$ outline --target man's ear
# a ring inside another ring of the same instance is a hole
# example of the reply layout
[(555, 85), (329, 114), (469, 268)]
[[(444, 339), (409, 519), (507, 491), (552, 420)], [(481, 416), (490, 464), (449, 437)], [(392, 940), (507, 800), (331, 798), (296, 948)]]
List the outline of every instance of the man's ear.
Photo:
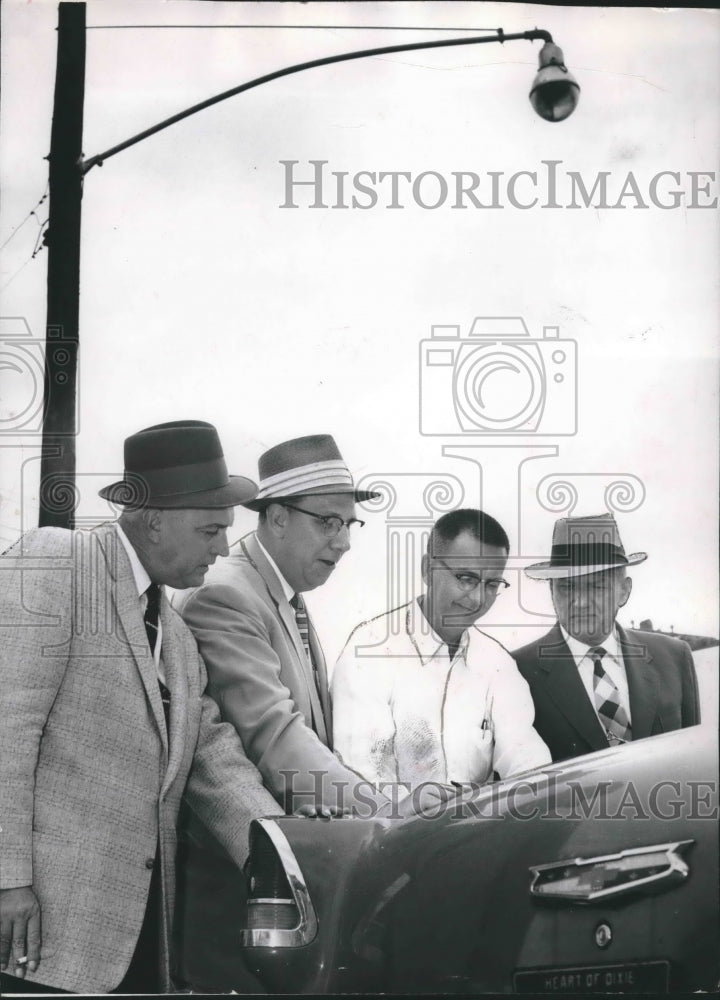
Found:
[(156, 508), (144, 508), (142, 515), (142, 521), (146, 536), (151, 542), (157, 542), (160, 536), (162, 530), (164, 518), (164, 511)]
[(429, 586), (430, 580), (430, 560), (427, 553), (422, 555), (421, 566), (421, 571), (422, 579), (426, 587)]
[(282, 505), (278, 503), (270, 503), (266, 509), (266, 523), (269, 531), (277, 538), (284, 538), (288, 519), (288, 510)]
[(622, 582), (621, 596), (618, 607), (623, 607), (627, 602), (630, 596), (632, 588), (632, 579), (626, 576)]

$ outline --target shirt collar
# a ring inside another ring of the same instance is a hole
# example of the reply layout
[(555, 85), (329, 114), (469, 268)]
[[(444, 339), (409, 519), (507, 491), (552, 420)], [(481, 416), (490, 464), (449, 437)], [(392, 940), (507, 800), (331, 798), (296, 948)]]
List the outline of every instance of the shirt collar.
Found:
[(130, 561), (132, 571), (139, 597), (143, 595), (152, 581), (141, 562), (134, 548), (121, 527), (119, 522), (115, 522), (115, 528)]
[[(423, 663), (427, 663), (438, 655), (448, 656), (447, 643), (433, 630), (420, 605), (420, 596), (409, 603), (407, 615), (407, 631), (415, 646)], [(464, 656), (468, 641), (468, 633), (467, 628), (461, 635), (458, 649)]]
[(279, 579), (285, 597), (288, 602), (295, 596), (295, 590), (289, 584), (285, 578), (274, 560), (256, 534), (255, 537), (258, 545)]
[(583, 659), (587, 656), (590, 649), (598, 646), (602, 646), (610, 656), (617, 660), (621, 655), (616, 631), (614, 625), (611, 632), (603, 641), (590, 646), (581, 642), (570, 635), (564, 627), (560, 624), (561, 632), (576, 663), (579, 666)]

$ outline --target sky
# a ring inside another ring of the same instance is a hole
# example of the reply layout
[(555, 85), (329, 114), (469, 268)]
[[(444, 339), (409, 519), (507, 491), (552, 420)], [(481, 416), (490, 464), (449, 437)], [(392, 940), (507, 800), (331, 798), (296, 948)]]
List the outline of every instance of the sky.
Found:
[[(555, 518), (614, 510), (627, 552), (645, 551), (622, 623), (650, 618), (658, 628), (717, 635), (718, 323), (718, 196), (720, 15), (717, 11), (463, 3), (263, 4), (92, 0), (88, 3), (84, 151), (90, 157), (191, 104), (282, 66), (337, 53), (502, 26), (507, 33), (541, 27), (551, 31), (582, 91), (574, 116), (556, 124), (537, 118), (528, 99), (540, 44), (522, 41), (389, 55), (320, 68), (281, 79), (219, 104), (109, 159), (85, 176), (82, 231), (78, 464), (79, 522), (85, 525), (113, 516), (96, 489), (122, 475), (122, 439), (155, 422), (193, 417), (217, 424), (232, 472), (256, 476), (258, 455), (282, 439), (331, 432), (358, 481), (384, 483), (384, 497), (329, 582), (307, 600), (332, 664), (354, 624), (408, 598), (419, 583), (419, 548), (433, 518), (456, 505), (481, 506), (504, 523), (512, 545), (509, 589), (482, 623), (512, 648), (539, 635), (552, 621), (547, 585), (523, 579), (521, 567), (548, 556)], [(2, 7), (2, 90), (0, 144), (3, 344), (6, 358), (17, 350), (18, 330), (33, 345), (43, 340), (47, 251), (32, 255), (47, 210), (46, 189), (55, 60), (57, 4), (6, 0)], [(3, 548), (37, 521), (39, 435), (15, 419), (38, 386), (3, 362), (0, 539)], [(253, 529), (255, 516), (239, 510), (231, 538)]]

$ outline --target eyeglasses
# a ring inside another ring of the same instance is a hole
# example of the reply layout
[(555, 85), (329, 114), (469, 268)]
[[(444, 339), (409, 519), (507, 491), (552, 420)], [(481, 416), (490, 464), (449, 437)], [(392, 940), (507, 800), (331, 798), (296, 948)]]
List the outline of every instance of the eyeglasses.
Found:
[(457, 583), (461, 590), (468, 593), (480, 586), (490, 594), (494, 596), (506, 589), (511, 585), (503, 578), (495, 578), (484, 580), (473, 573), (463, 572), (458, 572), (437, 556), (435, 561), (440, 563), (446, 570), (453, 574)]
[(323, 533), (326, 537), (331, 538), (337, 536), (342, 528), (346, 527), (349, 531), (353, 526), (364, 527), (365, 521), (356, 518), (352, 518), (345, 520), (336, 515), (321, 515), (284, 502), (281, 506), (303, 513), (320, 521)]

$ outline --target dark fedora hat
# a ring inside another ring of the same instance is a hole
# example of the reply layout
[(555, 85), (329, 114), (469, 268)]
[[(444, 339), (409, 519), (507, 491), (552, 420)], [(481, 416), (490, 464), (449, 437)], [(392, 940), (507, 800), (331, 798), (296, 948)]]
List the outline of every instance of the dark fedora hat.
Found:
[(610, 513), (591, 516), (571, 518), (560, 518), (555, 523), (550, 561), (533, 564), (525, 568), (526, 575), (533, 579), (555, 579), (565, 577), (587, 575), (605, 570), (634, 565), (647, 559), (647, 553), (639, 552), (626, 555), (615, 519)]
[(351, 494), (357, 502), (377, 498), (380, 493), (356, 490), (350, 473), (332, 436), (328, 435), (311, 435), (290, 440), (277, 445), (265, 452), (259, 459), (259, 489), (255, 497), (243, 502), (243, 506), (259, 512), (270, 503), (310, 495), (339, 494)]
[(251, 479), (240, 476), (229, 476), (218, 434), (213, 425), (202, 421), (185, 420), (159, 424), (142, 430), (126, 439), (124, 445), (124, 479), (99, 490), (100, 496), (114, 503), (131, 508), (152, 507), (166, 509), (200, 509), (225, 508), (241, 504), (255, 496), (258, 487)]

